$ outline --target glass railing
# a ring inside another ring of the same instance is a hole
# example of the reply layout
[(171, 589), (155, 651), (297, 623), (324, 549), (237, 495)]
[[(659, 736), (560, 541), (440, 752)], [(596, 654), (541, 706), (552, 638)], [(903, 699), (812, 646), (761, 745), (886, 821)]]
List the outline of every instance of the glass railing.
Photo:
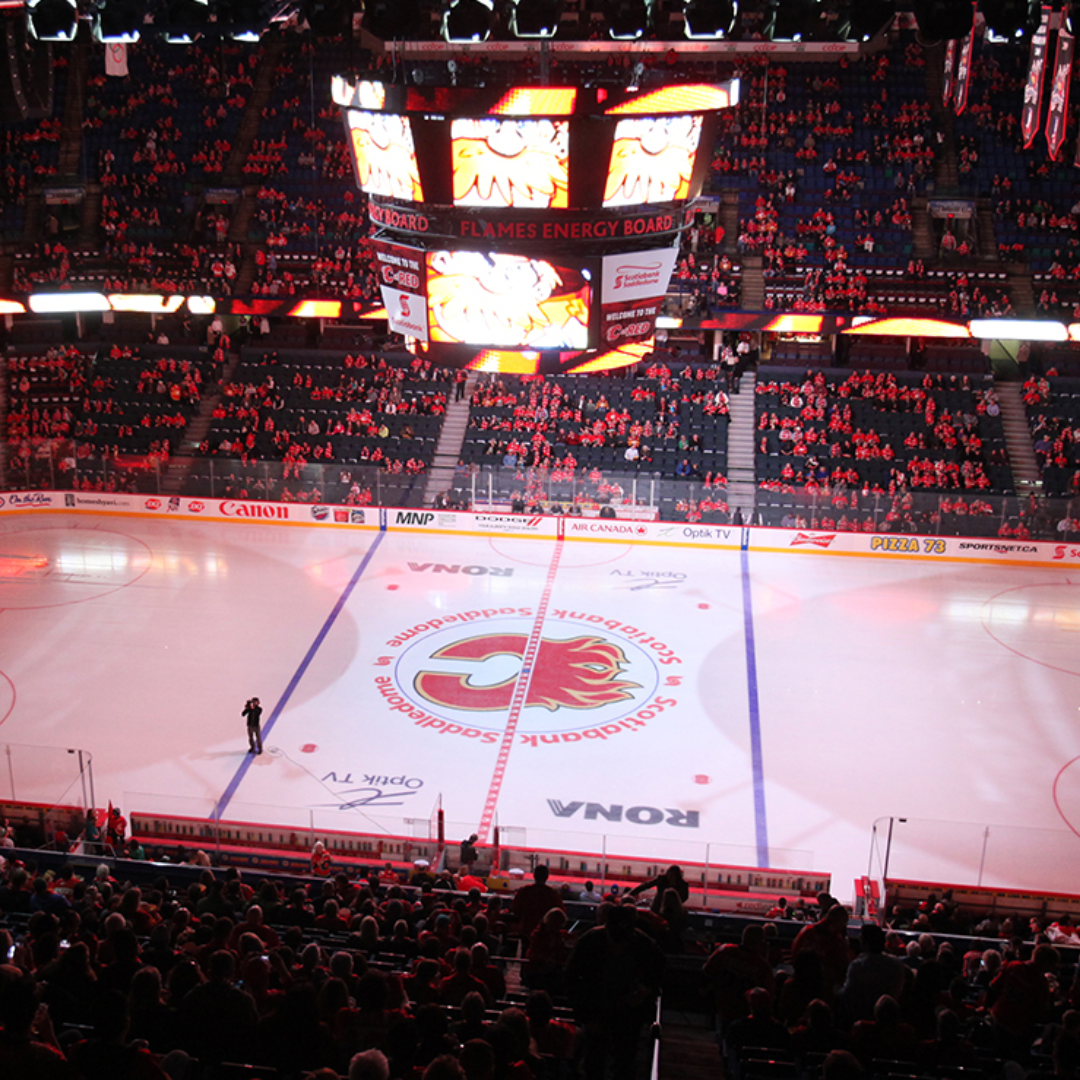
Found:
[(810, 493), (755, 489), (752, 509), (734, 510), (725, 484), (711, 481), (711, 473), (687, 466), (689, 474), (660, 479), (644, 463), (614, 470), (459, 465), (449, 485), (441, 484), (438, 494), (429, 491), (429, 474), (397, 473), (366, 464), (254, 462), (215, 457), (171, 461), (151, 455), (104, 458), (86, 454), (83, 446), (42, 440), (10, 462), (6, 474), (7, 490), (77, 490), (160, 494), (164, 492), (204, 497), (416, 508), (437, 498), (436, 506), (489, 512), (555, 515), (612, 516), (627, 519), (749, 524), (802, 529), (1080, 543), (1080, 496), (1070, 499), (965, 492), (865, 493), (853, 490)]
[(894, 817), (877, 819), (872, 830), (868, 875), (878, 881), (937, 881), (962, 886), (1071, 893), (1075, 891), (1074, 861), (1077, 841), (1075, 833), (1067, 829), (1043, 829), (990, 824)]

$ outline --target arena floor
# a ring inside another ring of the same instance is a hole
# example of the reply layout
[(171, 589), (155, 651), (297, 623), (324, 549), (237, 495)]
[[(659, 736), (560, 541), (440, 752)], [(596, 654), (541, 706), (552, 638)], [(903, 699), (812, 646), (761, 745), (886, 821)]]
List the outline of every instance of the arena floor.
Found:
[[(39, 746), (91, 752), (97, 801), (143, 811), (420, 835), (441, 796), (451, 838), (474, 830), (540, 846), (832, 872), (834, 894), (849, 900), (854, 878), (868, 871), (874, 820), (894, 815), (890, 870), (896, 876), (1076, 892), (1080, 818), (1080, 571), (790, 554), (714, 551), (569, 539), (435, 537), (373, 530), (64, 515), (0, 518), (0, 735), (9, 761), (0, 765), (0, 792), (24, 799), (78, 802), (74, 757)], [(240, 709), (252, 694), (263, 701), (266, 753), (249, 756)], [(872, 870), (879, 870), (887, 828), (882, 822)]]

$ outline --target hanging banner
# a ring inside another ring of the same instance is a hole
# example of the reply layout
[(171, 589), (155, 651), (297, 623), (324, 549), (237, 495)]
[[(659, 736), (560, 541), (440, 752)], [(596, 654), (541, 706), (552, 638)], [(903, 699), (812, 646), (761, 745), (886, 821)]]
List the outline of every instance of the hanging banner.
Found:
[(967, 104), (970, 79), (970, 70), (973, 51), (974, 33), (970, 31), (960, 43), (959, 50), (959, 58), (956, 75), (955, 98), (955, 111), (958, 116), (963, 113)]
[(1021, 121), (1021, 127), (1025, 148), (1030, 148), (1039, 129), (1051, 10), (1050, 6), (1043, 6), (1040, 25), (1032, 40), (1029, 69), (1025, 85)]
[(956, 47), (957, 43), (954, 38), (947, 42), (945, 53), (942, 100), (944, 106), (948, 106), (952, 98), (954, 85), (954, 74), (956, 58)]
[(123, 43), (110, 43), (105, 46), (105, 70), (107, 76), (126, 77), (129, 73), (128, 68), (127, 45)]
[(1068, 113), (1068, 101), (1074, 52), (1074, 37), (1061, 28), (1058, 35), (1051, 94), (1046, 126), (1046, 136), (1050, 160), (1056, 160), (1065, 139)]

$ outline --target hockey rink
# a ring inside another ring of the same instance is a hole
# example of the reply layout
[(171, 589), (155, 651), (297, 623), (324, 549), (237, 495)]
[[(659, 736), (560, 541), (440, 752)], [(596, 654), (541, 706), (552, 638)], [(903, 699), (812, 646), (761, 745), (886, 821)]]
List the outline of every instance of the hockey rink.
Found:
[[(420, 836), (441, 798), (449, 840), (498, 827), (508, 842), (579, 851), (831, 872), (835, 895), (849, 901), (856, 876), (880, 871), (887, 817), (894, 818), (889, 856), (892, 876), (1076, 892), (1080, 825), (1080, 568), (859, 557), (819, 550), (755, 551), (738, 538), (720, 549), (607, 539), (445, 535), (352, 526), (327, 527), (54, 512), (0, 516), (0, 750), (0, 795), (43, 802), (80, 802), (68, 749), (91, 753), (97, 804), (137, 811)], [(250, 756), (240, 711), (253, 694), (262, 698), (266, 753)]]

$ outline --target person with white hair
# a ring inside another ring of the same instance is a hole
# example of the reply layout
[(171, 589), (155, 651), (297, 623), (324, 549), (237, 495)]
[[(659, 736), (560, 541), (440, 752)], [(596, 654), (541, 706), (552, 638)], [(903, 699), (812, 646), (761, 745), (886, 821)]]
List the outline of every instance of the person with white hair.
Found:
[(370, 1049), (355, 1054), (350, 1061), (348, 1073), (348, 1080), (389, 1080), (390, 1071), (388, 1059), (383, 1052), (377, 1049)]
[(322, 841), (316, 841), (313, 848), (311, 856), (311, 870), (314, 875), (321, 877), (328, 877), (331, 872), (331, 866), (332, 860), (330, 855)]

